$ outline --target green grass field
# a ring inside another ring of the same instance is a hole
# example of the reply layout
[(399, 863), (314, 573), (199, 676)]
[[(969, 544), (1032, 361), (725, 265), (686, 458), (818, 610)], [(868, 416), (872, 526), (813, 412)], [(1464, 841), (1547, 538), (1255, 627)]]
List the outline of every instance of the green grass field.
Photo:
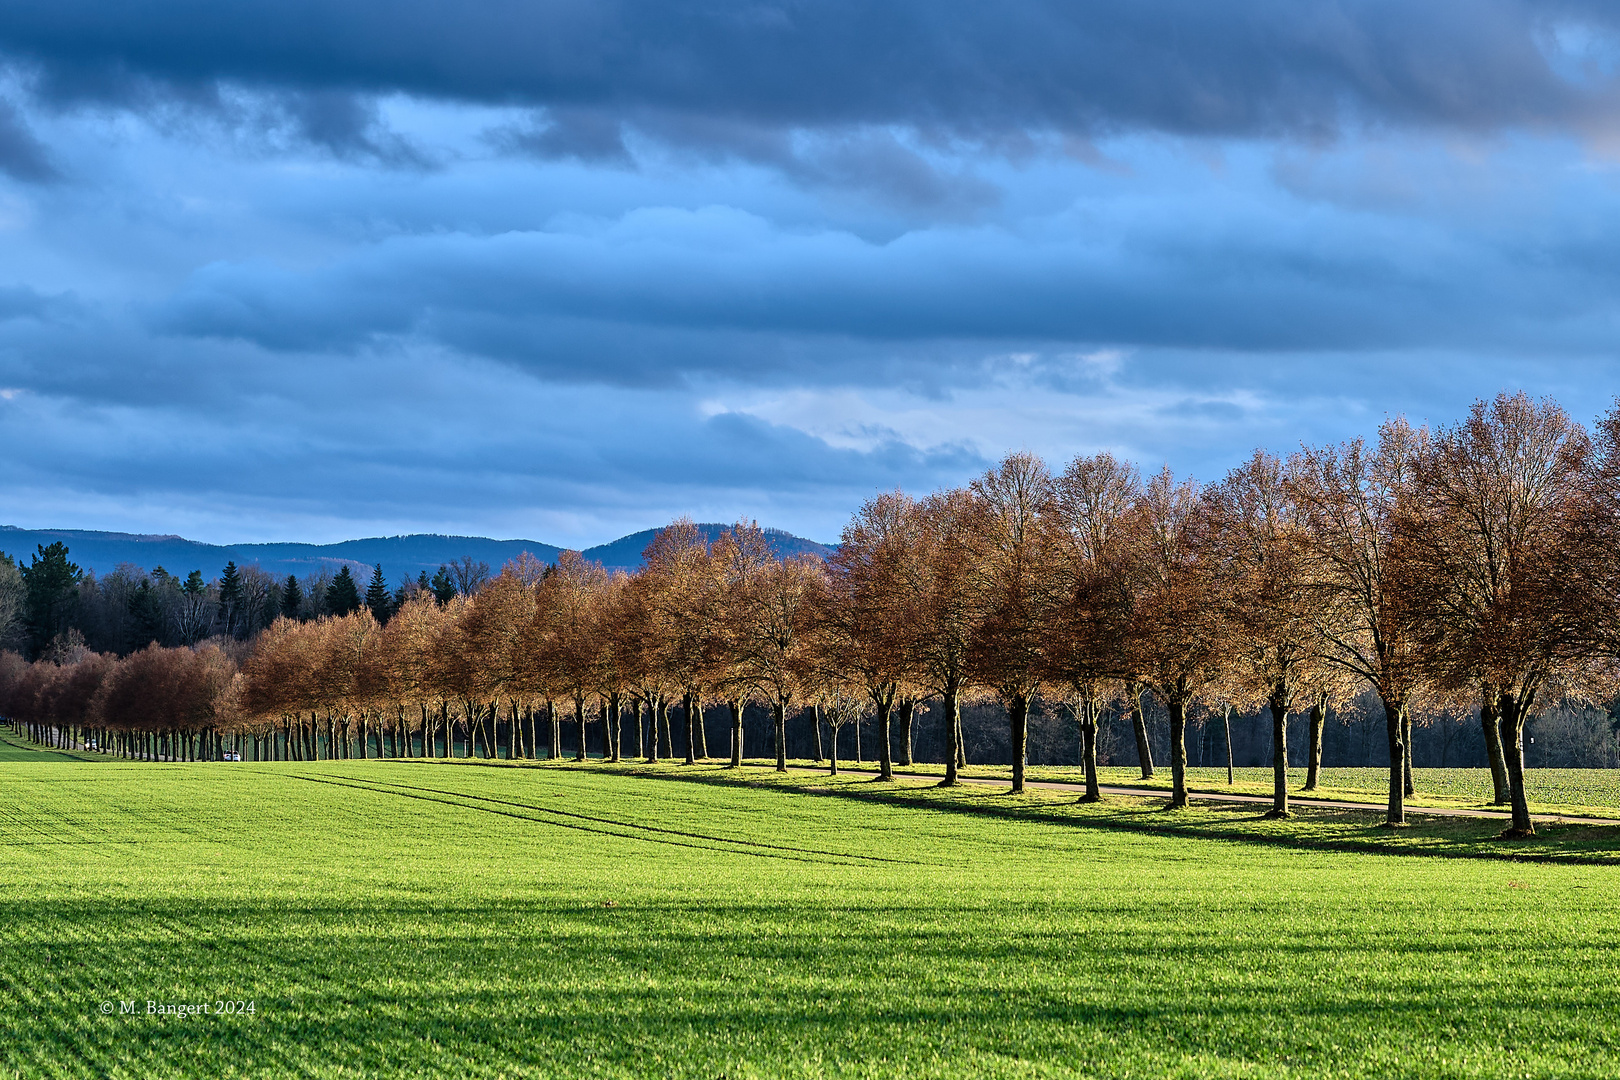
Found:
[(89, 761), (108, 761), (105, 755), (80, 751), (65, 751), (38, 746), (21, 739), (5, 728), (0, 728), (0, 762)]
[[(504, 766), (456, 763), (83, 764), (40, 759), (0, 762), (0, 1077), (556, 1076), (1610, 1077), (1620, 1056), (1620, 866), (1360, 853), (1310, 846), (1315, 837), (1380, 835), (1366, 814), (1320, 814), (1258, 832), (1256, 814), (1226, 809), (1167, 816), (1142, 799), (1085, 809), (1051, 795), (966, 791), (700, 767)], [(1572, 853), (1620, 848), (1611, 830), (1568, 827), (1538, 842)], [(1490, 854), (1489, 823), (1465, 822), (1434, 840), (1452, 854)], [(147, 1006), (252, 1001), (253, 1015), (147, 1015)]]

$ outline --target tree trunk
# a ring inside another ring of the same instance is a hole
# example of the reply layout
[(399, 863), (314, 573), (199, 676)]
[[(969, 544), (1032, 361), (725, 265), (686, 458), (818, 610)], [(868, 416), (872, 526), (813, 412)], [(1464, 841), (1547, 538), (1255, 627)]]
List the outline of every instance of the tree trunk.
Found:
[(609, 749), (610, 761), (614, 763), (621, 762), (622, 734), (621, 725), (622, 721), (621, 702), (619, 693), (615, 691), (608, 696), (608, 707), (610, 742)]
[[(743, 704), (742, 699), (732, 698), (726, 702), (731, 722), (731, 748), (730, 767), (741, 767), (744, 755)], [(777, 741), (779, 749), (781, 742), (780, 725), (778, 728)]]
[(953, 689), (946, 691), (942, 699), (942, 710), (947, 733), (947, 755), (945, 776), (940, 786), (955, 786), (959, 781), (959, 768), (961, 757), (961, 735), (959, 698)]
[(1225, 745), (1228, 773), (1228, 786), (1235, 784), (1235, 774), (1231, 736), (1231, 721), (1232, 707), (1228, 704), (1223, 704), (1223, 717), (1225, 736)]
[[(776, 757), (776, 772), (787, 772), (786, 736), (785, 719), (786, 702), (779, 696), (773, 701), (773, 720), (775, 735)], [(740, 749), (742, 735), (739, 723), (738, 736)]]
[[(1186, 768), (1187, 764), (1185, 738), (1186, 719), (1185, 714), (1186, 706), (1185, 701), (1178, 697), (1173, 697), (1166, 702), (1171, 731), (1172, 796), (1169, 805), (1171, 809), (1187, 808), (1188, 796), (1186, 782)], [(1281, 808), (1286, 813), (1286, 786), (1279, 789), (1283, 792)]]
[(1404, 774), (1403, 778), (1405, 795), (1410, 796), (1416, 793), (1413, 777), (1413, 725), (1409, 709), (1403, 709), (1401, 718), (1403, 735), (1403, 742), (1406, 749), (1404, 761)]
[(1493, 781), (1493, 805), (1511, 805), (1511, 792), (1506, 759), (1503, 748), (1500, 724), (1500, 707), (1497, 693), (1494, 687), (1487, 684), (1482, 691), (1481, 721), (1483, 734)]
[(690, 693), (683, 695), (683, 706), (685, 725), (685, 757), (684, 764), (691, 765), (696, 764), (696, 742), (698, 723), (696, 714), (701, 707), (697, 695)]
[(561, 721), (557, 713), (554, 701), (548, 699), (547, 704), (551, 743), (548, 755), (551, 759), (557, 759), (562, 756), (561, 741)]
[(901, 741), (901, 747), (898, 765), (909, 768), (913, 765), (913, 727), (916, 704), (915, 699), (907, 697), (899, 703), (899, 713)]
[(838, 776), (838, 745), (839, 727), (835, 725), (829, 725), (831, 733), (830, 746), (831, 746), (830, 761), (830, 776)]
[(655, 738), (662, 738), (662, 748), (663, 756), (670, 759), (674, 758), (673, 745), (673, 734), (672, 727), (668, 714), (668, 704), (661, 699), (659, 714), (658, 730), (655, 734)]
[(1326, 694), (1319, 694), (1309, 713), (1309, 737), (1307, 771), (1307, 778), (1303, 790), (1312, 791), (1317, 790), (1319, 783), (1325, 724)]
[(1155, 774), (1151, 745), (1146, 727), (1142, 704), (1143, 688), (1136, 684), (1127, 684), (1127, 693), (1130, 703), (1130, 711), (1137, 747), (1142, 780), (1153, 778)]
[(813, 739), (814, 759), (817, 764), (823, 760), (822, 727), (820, 707), (819, 702), (813, 704), (811, 709), (813, 724)]
[(1097, 705), (1094, 697), (1089, 693), (1082, 698), (1080, 705), (1080, 721), (1082, 748), (1082, 761), (1084, 769), (1086, 791), (1080, 801), (1084, 803), (1095, 803), (1101, 800), (1098, 772), (1096, 743), (1097, 727)]
[(875, 701), (877, 713), (877, 735), (879, 743), (879, 780), (892, 781), (894, 777), (893, 767), (892, 726), (893, 699), (891, 695), (883, 695), (883, 699)]
[(1515, 696), (1503, 692), (1500, 698), (1499, 724), (1510, 788), (1512, 815), (1511, 827), (1502, 835), (1513, 837), (1529, 837), (1535, 834), (1534, 825), (1529, 812), (1525, 785), (1523, 757), (1523, 731), (1528, 710), (1522, 709)]
[(965, 733), (959, 706), (955, 711), (953, 719), (956, 747), (956, 764), (960, 767), (965, 767), (967, 760), (965, 750)]
[(586, 721), (583, 706), (583, 695), (575, 694), (575, 717), (577, 724), (579, 741), (576, 753), (575, 760), (582, 763), (587, 760), (586, 745)]
[(1390, 762), (1386, 826), (1402, 826), (1406, 824), (1404, 812), (1405, 785), (1404, 781), (1406, 748), (1404, 741), (1401, 715), (1405, 709), (1404, 701), (1381, 699), (1384, 707)]
[(1008, 703), (1008, 709), (1011, 731), (1012, 755), (1012, 793), (1022, 793), (1025, 789), (1025, 761), (1027, 753), (1027, 733), (1028, 699), (1021, 695), (1014, 695)]
[(662, 695), (654, 701), (650, 716), (651, 736), (646, 745), (646, 762), (650, 764), (657, 764), (659, 760), (659, 721), (666, 708)]
[(1287, 707), (1273, 702), (1270, 707), (1273, 721), (1273, 741), (1274, 805), (1265, 817), (1278, 818), (1290, 816), (1288, 805)]

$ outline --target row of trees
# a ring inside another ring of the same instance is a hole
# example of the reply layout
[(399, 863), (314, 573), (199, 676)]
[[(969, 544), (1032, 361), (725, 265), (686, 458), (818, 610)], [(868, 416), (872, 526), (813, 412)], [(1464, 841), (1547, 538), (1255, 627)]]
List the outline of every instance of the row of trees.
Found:
[[(1082, 732), (1087, 799), (1099, 798), (1095, 732), (1104, 709), (1131, 716), (1146, 771), (1145, 694), (1159, 699), (1171, 727), (1172, 806), (1186, 805), (1186, 727), (1190, 713), (1262, 709), (1272, 717), (1275, 815), (1288, 814), (1288, 715), (1310, 712), (1307, 788), (1318, 780), (1324, 716), (1337, 704), (1370, 688), (1381, 702), (1389, 750), (1388, 822), (1403, 823), (1414, 710), (1478, 702), (1500, 802), (1512, 805), (1514, 831), (1532, 833), (1522, 777), (1525, 720), (1549, 701), (1610, 698), (1620, 643), (1620, 409), (1589, 433), (1554, 403), (1505, 394), (1477, 404), (1463, 422), (1431, 432), (1394, 419), (1372, 441), (1301, 450), (1287, 459), (1261, 451), (1212, 487), (1162, 471), (1144, 480), (1134, 467), (1107, 454), (1077, 458), (1057, 473), (1032, 454), (1013, 454), (968, 486), (917, 499), (896, 492), (875, 497), (854, 516), (831, 559), (777, 558), (757, 525), (738, 525), (712, 544), (687, 520), (660, 531), (636, 575), (610, 574), (570, 552), (550, 567), (524, 557), (468, 596), (403, 595), (382, 621), (367, 607), (312, 622), (279, 619), (262, 633), (213, 704), (210, 725), (251, 738), (254, 753), (452, 753), (458, 727), (466, 753), (495, 751), (503, 726), (515, 757), (559, 750), (558, 725), (576, 723), (583, 758), (587, 723), (602, 724), (607, 757), (620, 757), (624, 715), (634, 715), (637, 751), (656, 761), (675, 709), (688, 763), (704, 755), (703, 702), (723, 702), (732, 717), (731, 762), (743, 758), (742, 708), (753, 700), (771, 709), (777, 768), (786, 768), (785, 723), (803, 706), (834, 729), (871, 715), (884, 779), (910, 758), (909, 724), (919, 699), (938, 701), (949, 737), (946, 784), (962, 762), (960, 706), (974, 694), (1004, 705), (1012, 742), (1013, 790), (1023, 790), (1029, 710), (1039, 697), (1068, 709)], [(136, 725), (92, 694), (86, 712), (112, 727)], [(640, 738), (645, 714), (656, 735)]]
[(916, 501), (896, 493), (873, 500), (856, 516), (828, 570), (831, 603), (823, 611), (844, 662), (883, 719), (890, 698), (910, 687), (941, 697), (949, 711), (965, 686), (981, 687), (1004, 703), (1012, 732), (1014, 789), (1021, 788), (1025, 720), (1038, 692), (1069, 706), (1086, 736), (1087, 798), (1098, 797), (1093, 739), (1100, 709), (1120, 706), (1139, 718), (1144, 690), (1161, 700), (1171, 724), (1172, 806), (1186, 805), (1185, 730), (1189, 709), (1264, 708), (1273, 722), (1274, 814), (1287, 814), (1287, 716), (1310, 710), (1307, 788), (1315, 785), (1327, 709), (1370, 686), (1383, 708), (1391, 762), (1387, 821), (1403, 823), (1413, 711), (1421, 706), (1479, 702), (1499, 800), (1512, 806), (1514, 832), (1532, 833), (1523, 780), (1523, 731), (1531, 712), (1554, 699), (1596, 700), (1614, 696), (1620, 586), (1620, 411), (1609, 413), (1592, 436), (1554, 403), (1505, 394), (1476, 404), (1465, 421), (1430, 433), (1395, 419), (1381, 427), (1377, 440), (1302, 450), (1286, 459), (1261, 451), (1212, 487), (1162, 471), (1144, 482), (1133, 467), (1106, 454), (1077, 459), (1055, 476), (1032, 454), (1014, 454), (967, 488)]

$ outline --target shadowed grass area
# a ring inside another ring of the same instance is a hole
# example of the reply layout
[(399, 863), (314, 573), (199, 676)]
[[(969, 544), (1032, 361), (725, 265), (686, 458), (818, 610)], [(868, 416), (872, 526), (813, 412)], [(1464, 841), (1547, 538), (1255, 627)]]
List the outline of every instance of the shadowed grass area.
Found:
[[(1196, 834), (1251, 825), (1219, 811), (1166, 815), (1146, 799), (1083, 809), (1057, 797), (763, 774), (706, 766), (647, 769), (428, 762), (174, 765), (108, 763), (94, 770), (47, 763), (0, 764), (0, 1075), (45, 1076), (1401, 1076), (1610, 1076), (1620, 1042), (1616, 988), (1620, 868), (1381, 856)], [(253, 1001), (253, 1016), (147, 1016), (145, 1004), (228, 1000)], [(790, 790), (799, 783), (849, 798)]]
[[(1533, 813), (1620, 818), (1620, 769), (1526, 769), (1527, 796)], [(1407, 796), (1408, 807), (1463, 808), (1506, 811), (1492, 804), (1493, 789), (1489, 769), (1414, 769), (1415, 795)], [(1289, 770), (1291, 793), (1319, 799), (1382, 803), (1387, 798), (1388, 770), (1381, 768), (1323, 768), (1319, 789), (1304, 793), (1305, 768)], [(1269, 766), (1236, 768), (1234, 784), (1228, 785), (1225, 767), (1190, 767), (1187, 774), (1190, 791), (1272, 796), (1273, 773)], [(1101, 784), (1171, 791), (1170, 766), (1159, 765), (1152, 779), (1143, 780), (1137, 767), (1109, 766), (1098, 769)], [(1084, 773), (1079, 766), (1035, 766), (1026, 769), (1027, 779), (1084, 784)], [(962, 776), (1010, 780), (1010, 766), (968, 765), (961, 770)], [(925, 763), (905, 768), (906, 772), (943, 777), (944, 765)], [(757, 758), (749, 764), (769, 765), (775, 762)], [(807, 761), (794, 761), (794, 765), (813, 765)]]
[(1075, 793), (1032, 788), (1017, 796), (997, 785), (967, 784), (944, 790), (932, 779), (900, 775), (892, 782), (878, 782), (871, 773), (844, 771), (836, 778), (794, 771), (784, 775), (767, 768), (738, 770), (635, 765), (626, 767), (648, 777), (715, 783), (744, 784), (817, 795), (879, 801), (908, 807), (1048, 823), (1070, 827), (1207, 838), (1263, 845), (1383, 854), (1620, 864), (1620, 820), (1612, 826), (1541, 822), (1534, 838), (1503, 839), (1504, 820), (1499, 818), (1449, 817), (1410, 811), (1407, 827), (1387, 829), (1382, 810), (1347, 810), (1292, 802), (1293, 815), (1285, 821), (1267, 818), (1268, 805), (1194, 801), (1188, 808), (1170, 811), (1158, 796), (1107, 796), (1098, 804), (1082, 804)]

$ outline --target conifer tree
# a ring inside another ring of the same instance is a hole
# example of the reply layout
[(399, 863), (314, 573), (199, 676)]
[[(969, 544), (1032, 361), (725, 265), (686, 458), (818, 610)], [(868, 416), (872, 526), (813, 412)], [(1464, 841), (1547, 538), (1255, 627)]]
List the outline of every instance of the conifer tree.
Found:
[(326, 590), (326, 605), (329, 613), (335, 616), (345, 616), (358, 610), (361, 606), (361, 599), (357, 585), (348, 567), (344, 565)]
[(295, 575), (289, 574), (282, 588), (280, 611), (283, 616), (292, 620), (299, 620), (304, 597), (302, 589)]
[(369, 609), (379, 625), (386, 624), (393, 611), (393, 606), (380, 563), (374, 566), (374, 572), (365, 594), (365, 606)]
[(237, 631), (247, 629), (239, 624), (245, 622), (241, 617), (241, 610), (243, 597), (241, 576), (233, 560), (228, 561), (220, 579), (219, 588), (219, 599), (220, 615), (225, 633), (233, 637), (244, 636)]
[(429, 587), (440, 605), (446, 605), (457, 593), (456, 585), (447, 567), (442, 564), (429, 583)]
[(28, 568), (21, 568), (26, 594), (26, 614), (31, 650), (36, 655), (45, 648), (54, 637), (68, 628), (77, 594), (77, 586), (83, 575), (81, 569), (68, 559), (68, 547), (59, 541), (47, 546), (39, 544)]

